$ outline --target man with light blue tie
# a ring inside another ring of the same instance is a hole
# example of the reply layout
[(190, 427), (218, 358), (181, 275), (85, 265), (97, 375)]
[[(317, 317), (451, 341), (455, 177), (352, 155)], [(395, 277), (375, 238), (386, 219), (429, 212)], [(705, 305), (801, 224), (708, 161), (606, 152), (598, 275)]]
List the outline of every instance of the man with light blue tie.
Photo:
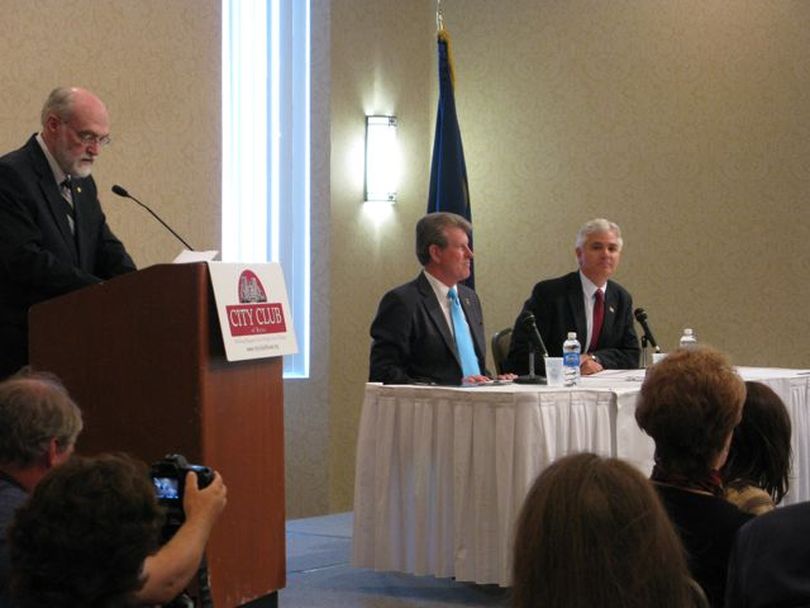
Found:
[(485, 368), (486, 345), (481, 305), (475, 292), (459, 283), (469, 277), (473, 253), (469, 246), (470, 222), (454, 213), (439, 212), (427, 214), (416, 225), (416, 254), (424, 269), (417, 278), (386, 293), (382, 299), (371, 327), (370, 381), (391, 384), (429, 383), (447, 385), (472, 384), (490, 381)]

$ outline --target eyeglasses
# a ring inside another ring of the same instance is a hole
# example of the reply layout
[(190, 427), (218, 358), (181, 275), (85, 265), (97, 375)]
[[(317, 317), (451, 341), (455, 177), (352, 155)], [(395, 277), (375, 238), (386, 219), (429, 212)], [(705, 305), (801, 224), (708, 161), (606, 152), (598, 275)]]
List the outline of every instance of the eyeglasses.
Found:
[(112, 142), (110, 135), (99, 136), (93, 132), (87, 131), (78, 131), (66, 121), (62, 120), (61, 122), (70, 128), (73, 132), (83, 144), (88, 146), (93, 145), (100, 147), (104, 147), (108, 145)]
[(109, 135), (102, 136), (100, 137), (92, 133), (88, 132), (76, 132), (76, 133), (80, 140), (84, 145), (96, 145), (100, 147), (104, 147), (110, 144), (113, 141)]

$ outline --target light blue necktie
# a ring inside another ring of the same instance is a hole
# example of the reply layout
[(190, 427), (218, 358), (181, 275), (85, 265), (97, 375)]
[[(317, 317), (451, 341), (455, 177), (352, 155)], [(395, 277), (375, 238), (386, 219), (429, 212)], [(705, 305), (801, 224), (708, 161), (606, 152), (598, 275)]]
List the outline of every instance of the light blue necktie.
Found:
[(480, 374), (480, 370), (472, 339), (471, 332), (459, 300), (456, 288), (449, 289), (448, 296), (450, 302), (451, 318), (453, 323), (456, 346), (460, 357), (462, 370), (462, 377)]

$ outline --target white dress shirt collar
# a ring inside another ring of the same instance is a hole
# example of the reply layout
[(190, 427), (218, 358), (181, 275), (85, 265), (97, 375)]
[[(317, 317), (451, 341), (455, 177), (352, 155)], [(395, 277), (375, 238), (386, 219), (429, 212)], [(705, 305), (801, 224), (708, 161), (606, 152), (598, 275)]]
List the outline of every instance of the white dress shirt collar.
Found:
[(67, 176), (49, 150), (42, 137), (41, 133), (36, 134), (36, 141), (40, 146), (46, 158), (51, 169), (57, 185), (61, 188), (61, 185)]
[[(441, 281), (423, 269), (423, 274), (428, 281), (432, 288), (440, 305), (443, 315), (451, 332), (454, 336), (454, 331), (448, 296), (451, 287), (446, 285)], [(454, 285), (453, 287), (458, 287)]]

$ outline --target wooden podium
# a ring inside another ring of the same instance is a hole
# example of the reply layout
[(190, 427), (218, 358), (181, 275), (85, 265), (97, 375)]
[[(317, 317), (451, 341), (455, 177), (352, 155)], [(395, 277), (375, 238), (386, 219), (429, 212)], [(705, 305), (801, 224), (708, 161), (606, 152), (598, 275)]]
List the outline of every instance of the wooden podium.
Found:
[(228, 504), (213, 531), (206, 551), (215, 608), (235, 607), (264, 597), (258, 604), (274, 605), (277, 591), (285, 586), (285, 523), (282, 361), (280, 357), (240, 362), (226, 361), (206, 264), (157, 265), (41, 303), (30, 310), (30, 360), (35, 369), (52, 371), (60, 377), (83, 411), (85, 427), (77, 443), (77, 452), (87, 455), (110, 451), (126, 451), (149, 464), (169, 453), (182, 453), (191, 462), (218, 469), (228, 488)]

